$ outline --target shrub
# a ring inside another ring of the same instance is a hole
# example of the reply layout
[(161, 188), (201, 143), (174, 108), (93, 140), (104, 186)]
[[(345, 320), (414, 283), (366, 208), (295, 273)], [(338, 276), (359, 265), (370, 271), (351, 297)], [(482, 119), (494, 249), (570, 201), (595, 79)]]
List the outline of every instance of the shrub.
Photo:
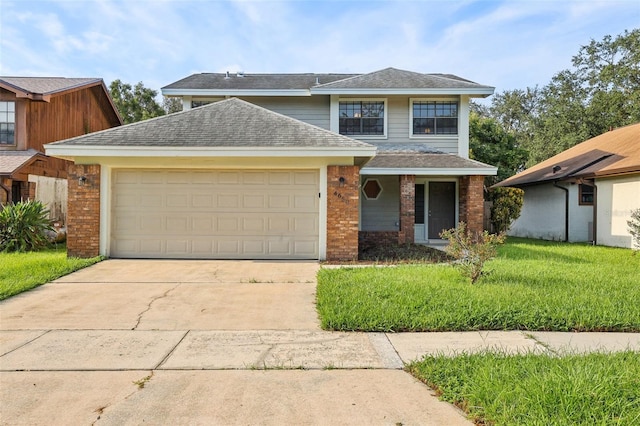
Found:
[(634, 255), (636, 250), (640, 250), (640, 207), (639, 209), (635, 209), (631, 211), (631, 220), (627, 221), (629, 233), (631, 234), (633, 243), (632, 245), (634, 250)]
[(485, 262), (496, 256), (497, 252), (497, 245), (502, 244), (505, 240), (504, 234), (495, 235), (486, 231), (474, 234), (467, 230), (465, 222), (460, 222), (457, 228), (445, 230), (440, 234), (441, 238), (446, 239), (450, 242), (444, 250), (450, 255), (456, 259), (456, 265), (461, 271), (463, 275), (470, 278), (473, 285), (481, 275)]
[(0, 211), (0, 251), (20, 251), (20, 252), (37, 250), (45, 247), (48, 243), (46, 232), (52, 230), (50, 222), (48, 218), (48, 211), (44, 205), (39, 201), (33, 201), (29, 200), (15, 204), (11, 203), (3, 207)]
[(510, 228), (513, 222), (520, 216), (524, 200), (524, 192), (522, 189), (509, 187), (498, 187), (492, 189), (489, 193), (489, 197), (493, 204), (491, 208), (491, 221), (497, 233), (506, 233)]

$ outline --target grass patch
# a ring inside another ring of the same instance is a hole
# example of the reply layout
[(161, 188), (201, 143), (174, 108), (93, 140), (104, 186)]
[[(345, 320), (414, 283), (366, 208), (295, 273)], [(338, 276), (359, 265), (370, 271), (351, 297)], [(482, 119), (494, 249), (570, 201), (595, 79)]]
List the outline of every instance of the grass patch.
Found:
[(560, 357), (530, 354), (522, 355), (510, 355), (495, 353), (465, 354), (452, 358), (441, 356), (428, 356), (407, 366), (408, 371), (434, 389), (443, 400), (453, 403), (465, 410), (477, 424), (516, 425), (627, 425), (640, 424), (640, 356), (636, 353), (628, 351), (614, 354), (593, 353), (586, 355), (571, 355)]
[(498, 257), (484, 265), (487, 272), (474, 286), (450, 265), (400, 265), (387, 268), (381, 267), (322, 269), (318, 274), (317, 306), (323, 328), (335, 330), (384, 331), (530, 330), (579, 331), (640, 331), (640, 257), (631, 255), (631, 250), (579, 244), (569, 244), (510, 238), (498, 251)]
[(22, 292), (26, 291), (60, 277), (98, 262), (102, 259), (98, 257), (87, 259), (67, 258), (66, 246), (36, 252), (16, 253), (0, 253), (0, 301)]

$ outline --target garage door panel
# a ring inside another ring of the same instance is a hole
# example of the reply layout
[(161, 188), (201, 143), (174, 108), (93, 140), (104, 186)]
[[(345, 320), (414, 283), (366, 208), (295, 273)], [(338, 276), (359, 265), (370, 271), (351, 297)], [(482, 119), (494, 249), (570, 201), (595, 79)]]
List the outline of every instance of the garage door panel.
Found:
[(293, 170), (261, 171), (126, 170), (113, 171), (112, 193), (111, 257), (190, 258), (317, 258), (319, 234), (319, 172)]

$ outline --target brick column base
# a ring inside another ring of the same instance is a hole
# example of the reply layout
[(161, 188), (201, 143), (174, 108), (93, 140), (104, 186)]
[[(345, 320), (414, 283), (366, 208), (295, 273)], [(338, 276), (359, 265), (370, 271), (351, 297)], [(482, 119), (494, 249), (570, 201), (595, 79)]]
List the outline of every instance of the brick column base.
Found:
[(483, 232), (484, 204), (484, 176), (463, 176), (460, 178), (459, 195), (459, 219), (467, 224), (468, 231), (475, 235)]
[(68, 257), (91, 258), (99, 255), (100, 225), (100, 165), (79, 165), (71, 164), (68, 170), (68, 201), (67, 224), (67, 251)]
[(400, 181), (400, 207), (399, 211), (400, 227), (398, 234), (398, 244), (409, 244), (414, 242), (415, 232), (414, 234), (415, 218), (415, 175), (401, 175), (399, 179)]
[(327, 166), (327, 252), (326, 256), (327, 260), (334, 260), (345, 261), (358, 259), (359, 195), (359, 166)]

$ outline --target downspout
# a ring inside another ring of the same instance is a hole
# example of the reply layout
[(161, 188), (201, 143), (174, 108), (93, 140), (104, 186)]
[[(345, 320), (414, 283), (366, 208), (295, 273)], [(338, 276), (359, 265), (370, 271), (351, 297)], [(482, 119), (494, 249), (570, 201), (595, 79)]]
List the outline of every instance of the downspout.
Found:
[(562, 190), (565, 191), (565, 237), (564, 242), (568, 242), (569, 238), (569, 192), (568, 188), (563, 187), (558, 185), (558, 180), (554, 181), (553, 186)]
[(593, 230), (592, 228), (593, 235), (593, 239), (592, 243), (594, 246), (597, 245), (597, 201), (598, 189), (594, 178), (593, 183), (594, 193), (593, 198)]

